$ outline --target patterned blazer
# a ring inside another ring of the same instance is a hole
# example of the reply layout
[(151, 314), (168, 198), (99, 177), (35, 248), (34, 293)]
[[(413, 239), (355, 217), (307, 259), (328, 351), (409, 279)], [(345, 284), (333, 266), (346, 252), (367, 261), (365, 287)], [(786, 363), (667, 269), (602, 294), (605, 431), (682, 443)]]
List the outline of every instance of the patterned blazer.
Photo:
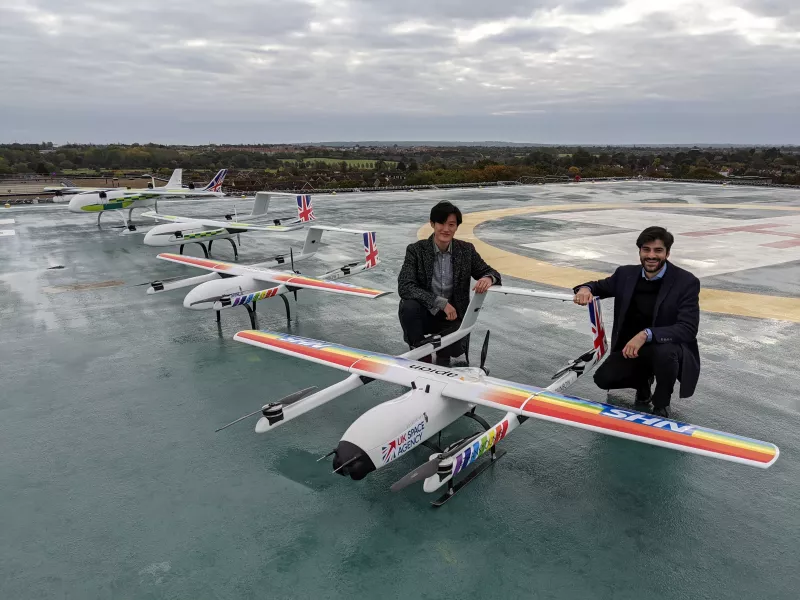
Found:
[[(433, 234), (429, 238), (408, 245), (404, 262), (398, 277), (398, 293), (401, 299), (413, 299), (430, 309), (435, 307), (436, 295), (431, 291), (435, 257)], [(501, 276), (484, 261), (471, 243), (453, 238), (452, 245), (453, 285), (452, 296), (449, 300), (457, 312), (459, 319), (463, 318), (470, 301), (471, 278), (477, 280), (489, 275), (493, 276), (497, 285), (501, 285)]]

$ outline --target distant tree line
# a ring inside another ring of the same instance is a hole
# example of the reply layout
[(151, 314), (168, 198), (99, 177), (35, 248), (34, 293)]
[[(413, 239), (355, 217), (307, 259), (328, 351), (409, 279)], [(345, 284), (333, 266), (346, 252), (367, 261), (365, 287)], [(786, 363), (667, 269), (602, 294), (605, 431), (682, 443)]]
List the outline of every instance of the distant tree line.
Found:
[(520, 147), (372, 147), (328, 148), (293, 146), (169, 146), (153, 144), (109, 145), (71, 145), (55, 146), (51, 143), (0, 145), (0, 175), (120, 175), (147, 172), (168, 176), (172, 169), (180, 167), (200, 177), (221, 168), (232, 168), (232, 176), (244, 182), (255, 172), (260, 185), (278, 184), (300, 179), (313, 180), (318, 188), (367, 185), (412, 185), (514, 180), (524, 177), (574, 177), (643, 176), (686, 179), (721, 179), (727, 176), (749, 176), (768, 177), (779, 183), (800, 184), (800, 147), (705, 148), (605, 147), (579, 147), (557, 146), (528, 148)]

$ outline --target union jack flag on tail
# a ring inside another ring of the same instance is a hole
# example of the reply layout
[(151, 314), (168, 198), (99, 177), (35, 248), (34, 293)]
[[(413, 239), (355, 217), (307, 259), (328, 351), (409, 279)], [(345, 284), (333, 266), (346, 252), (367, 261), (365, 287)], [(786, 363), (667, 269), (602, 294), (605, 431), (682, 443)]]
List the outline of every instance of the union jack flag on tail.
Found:
[(588, 305), (591, 327), (594, 343), (594, 348), (596, 352), (596, 360), (599, 361), (606, 353), (608, 349), (608, 343), (603, 322), (601, 306), (599, 298), (594, 298)]
[(298, 215), (300, 222), (306, 223), (315, 220), (312, 204), (311, 195), (297, 195)]
[(219, 171), (204, 189), (204, 191), (221, 192), (222, 185), (227, 173), (227, 169), (223, 169)]
[(376, 232), (364, 232), (363, 237), (364, 247), (366, 256), (365, 260), (367, 268), (372, 268), (377, 266), (378, 262), (378, 250), (376, 244)]

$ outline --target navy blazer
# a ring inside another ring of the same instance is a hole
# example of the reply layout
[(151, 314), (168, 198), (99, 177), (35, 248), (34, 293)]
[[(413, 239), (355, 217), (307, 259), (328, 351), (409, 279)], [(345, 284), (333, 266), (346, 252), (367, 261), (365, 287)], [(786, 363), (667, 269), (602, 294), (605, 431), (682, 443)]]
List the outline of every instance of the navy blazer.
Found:
[[(693, 274), (669, 262), (656, 300), (653, 321), (650, 327), (653, 335), (652, 343), (672, 343), (680, 345), (682, 349), (682, 361), (679, 378), (680, 382), (680, 398), (692, 396), (699, 378), (700, 360), (697, 338), (699, 323), (699, 302), (700, 282)], [(610, 277), (601, 280), (588, 282), (574, 288), (576, 292), (581, 287), (589, 287), (594, 295), (600, 298), (615, 297), (611, 348), (616, 347), (624, 319), (630, 305), (638, 279), (642, 277), (642, 265), (627, 265), (619, 267)]]

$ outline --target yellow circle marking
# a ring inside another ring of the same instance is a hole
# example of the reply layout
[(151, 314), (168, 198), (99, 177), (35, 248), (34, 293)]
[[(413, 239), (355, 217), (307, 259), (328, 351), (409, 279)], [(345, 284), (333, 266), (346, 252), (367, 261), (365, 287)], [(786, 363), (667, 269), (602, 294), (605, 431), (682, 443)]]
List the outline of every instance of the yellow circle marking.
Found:
[[(475, 233), (475, 228), (482, 223), (507, 217), (537, 213), (579, 211), (598, 209), (636, 208), (641, 209), (659, 208), (738, 209), (753, 209), (773, 211), (800, 211), (800, 207), (753, 204), (746, 205), (735, 204), (693, 205), (669, 203), (651, 203), (639, 205), (604, 203), (587, 203), (582, 204), (547, 205), (499, 209), (465, 214), (463, 222), (458, 231), (458, 238), (473, 243), (485, 261), (502, 273), (513, 277), (555, 287), (570, 288), (584, 282), (606, 277), (610, 274), (569, 267), (561, 267), (539, 260), (513, 253), (491, 245), (479, 239)], [(702, 288), (700, 294), (700, 304), (702, 311), (741, 316), (800, 322), (800, 299), (794, 298)], [(426, 224), (418, 230), (418, 239), (426, 239), (431, 233), (430, 225)]]

